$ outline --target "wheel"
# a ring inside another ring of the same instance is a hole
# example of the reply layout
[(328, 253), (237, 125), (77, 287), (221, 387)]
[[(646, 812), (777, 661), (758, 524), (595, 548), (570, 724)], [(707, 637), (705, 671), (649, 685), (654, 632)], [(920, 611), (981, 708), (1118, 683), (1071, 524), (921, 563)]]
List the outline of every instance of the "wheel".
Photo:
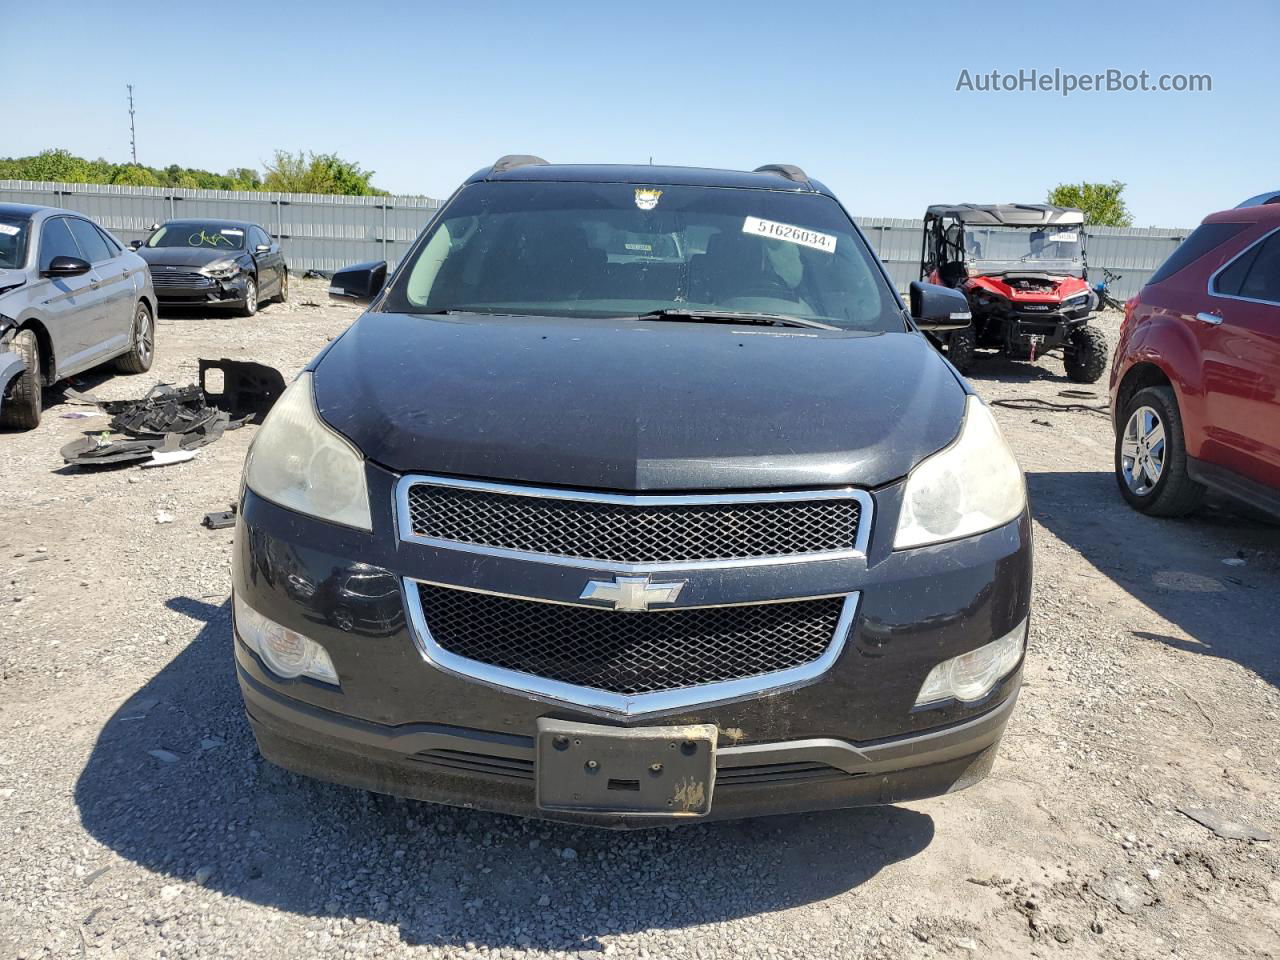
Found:
[(1078, 327), (1069, 334), (1067, 348), (1064, 352), (1064, 364), (1068, 378), (1073, 382), (1084, 383), (1095, 383), (1101, 378), (1106, 369), (1109, 347), (1104, 334), (1098, 329), (1085, 324)]
[(1122, 496), (1138, 511), (1157, 516), (1180, 516), (1189, 513), (1200, 504), (1206, 489), (1188, 476), (1186, 451), (1182, 423), (1175, 395), (1170, 387), (1160, 386), (1141, 389), (1129, 400), (1122, 414), (1115, 444), (1115, 473)]
[(285, 303), (288, 299), (288, 290), (289, 276), (287, 268), (282, 273), (279, 290), (276, 295), (272, 298), (272, 302), (279, 303)]
[(948, 337), (946, 344), (947, 357), (956, 369), (963, 374), (971, 367), (974, 358), (976, 347), (976, 336), (972, 327), (952, 331)]
[(246, 280), (246, 286), (245, 299), (243, 305), (239, 311), (240, 316), (251, 317), (257, 313), (259, 303), (258, 288), (255, 276), (249, 276)]
[(40, 368), (39, 345), (34, 333), (29, 330), (21, 330), (14, 336), (10, 348), (24, 360), (26, 368), (11, 385), (10, 397), (0, 405), (0, 427), (15, 429), (33, 429), (39, 424), (42, 410), (42, 390)]
[(136, 374), (148, 371), (153, 363), (155, 343), (155, 328), (150, 308), (145, 302), (139, 301), (136, 306), (131, 337), (133, 342), (129, 352), (115, 359), (114, 368), (122, 373)]

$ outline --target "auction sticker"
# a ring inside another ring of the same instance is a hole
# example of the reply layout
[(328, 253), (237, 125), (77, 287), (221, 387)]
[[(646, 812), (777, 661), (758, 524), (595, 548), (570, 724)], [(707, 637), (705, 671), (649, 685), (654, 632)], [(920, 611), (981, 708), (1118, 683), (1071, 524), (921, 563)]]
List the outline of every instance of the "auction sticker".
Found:
[(13, 225), (0, 223), (0, 235), (13, 236), (19, 234), (19, 228)]
[(1078, 232), (1069, 232), (1059, 232), (1049, 235), (1048, 242), (1078, 242)]
[(837, 237), (805, 228), (748, 216), (744, 220), (742, 232), (754, 235), (781, 240), (830, 253), (835, 253)]

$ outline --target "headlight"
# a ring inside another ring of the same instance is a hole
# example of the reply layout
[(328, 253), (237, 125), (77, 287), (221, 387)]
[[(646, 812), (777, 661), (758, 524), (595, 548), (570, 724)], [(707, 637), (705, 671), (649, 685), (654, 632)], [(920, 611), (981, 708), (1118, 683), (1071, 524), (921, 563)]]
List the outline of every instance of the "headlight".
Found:
[(1086, 293), (1081, 295), (1070, 298), (1063, 302), (1065, 308), (1071, 310), (1079, 309), (1089, 306), (1090, 294)]
[(996, 684), (1016, 668), (1024, 651), (1027, 621), (1023, 620), (1015, 629), (1004, 636), (973, 651), (940, 663), (928, 675), (916, 699), (916, 706), (940, 703), (951, 700), (974, 702), (983, 699)]
[(246, 644), (259, 655), (269, 669), (280, 677), (288, 679), (305, 676), (338, 685), (339, 679), (328, 653), (320, 644), (273, 621), (253, 609), (236, 594), (234, 598), (234, 616), (237, 633)]
[(894, 547), (900, 549), (961, 538), (996, 528), (1016, 518), (1024, 509), (1026, 501), (1023, 474), (989, 409), (975, 396), (968, 396), (964, 421), (958, 438), (948, 447), (924, 460), (911, 471), (906, 482)]
[(231, 259), (222, 259), (209, 264), (198, 270), (202, 275), (217, 279), (225, 279), (233, 277), (239, 273), (241, 268), (237, 262)]
[(271, 410), (250, 448), (245, 465), (245, 483), (256, 494), (283, 507), (336, 523), (364, 530), (372, 530), (371, 516), (363, 457), (351, 444), (321, 421), (314, 406), (312, 374), (304, 371), (285, 391)]

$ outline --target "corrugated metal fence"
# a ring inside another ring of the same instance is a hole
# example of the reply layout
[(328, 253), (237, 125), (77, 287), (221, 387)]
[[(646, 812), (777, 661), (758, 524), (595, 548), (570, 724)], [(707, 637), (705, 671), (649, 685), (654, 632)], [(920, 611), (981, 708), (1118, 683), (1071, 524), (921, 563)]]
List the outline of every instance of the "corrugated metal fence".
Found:
[[(311, 269), (330, 271), (355, 262), (384, 259), (394, 266), (441, 203), (439, 199), (407, 196), (362, 197), (119, 186), (0, 180), (0, 200), (65, 207), (88, 215), (126, 242), (147, 237), (152, 224), (177, 217), (206, 217), (249, 220), (260, 224), (281, 241), (290, 269), (300, 272)], [(1121, 299), (1133, 295), (1190, 230), (1183, 229), (1091, 227), (1086, 233), (1091, 284), (1102, 280), (1104, 267), (1122, 276), (1108, 288)], [(857, 218), (901, 291), (918, 276), (922, 221), (914, 218)]]
[(352, 263), (382, 259), (396, 263), (441, 202), (425, 197), (365, 197), (121, 186), (0, 180), (0, 200), (61, 207), (86, 214), (125, 242), (148, 237), (151, 225), (178, 217), (238, 219), (258, 223), (280, 240), (289, 268), (297, 273), (311, 269), (331, 271)]

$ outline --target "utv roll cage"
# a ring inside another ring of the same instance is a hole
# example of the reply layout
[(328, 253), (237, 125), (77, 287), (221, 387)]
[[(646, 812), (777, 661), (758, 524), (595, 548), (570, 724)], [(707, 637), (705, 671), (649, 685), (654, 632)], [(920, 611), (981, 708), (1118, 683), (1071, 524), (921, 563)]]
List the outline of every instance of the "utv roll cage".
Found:
[[(1024, 227), (1074, 226), (1083, 227), (1084, 217), (1081, 209), (1041, 204), (939, 204), (929, 206), (925, 214), (922, 241), (920, 279), (926, 279), (936, 270), (943, 285), (956, 286), (965, 276), (965, 227), (973, 225)], [(1082, 230), (1081, 255), (1085, 256)], [(1087, 277), (1087, 257), (1084, 269)]]

